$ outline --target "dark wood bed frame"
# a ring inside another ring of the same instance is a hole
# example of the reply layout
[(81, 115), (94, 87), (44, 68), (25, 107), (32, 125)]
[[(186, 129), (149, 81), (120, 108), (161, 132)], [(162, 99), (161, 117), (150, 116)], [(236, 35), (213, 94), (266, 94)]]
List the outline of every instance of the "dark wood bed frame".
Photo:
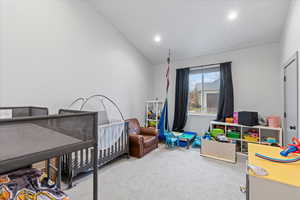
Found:
[[(48, 115), (48, 109), (41, 107), (27, 107), (1, 107), (0, 110), (12, 110), (12, 118), (8, 119), (0, 119), (0, 137), (11, 132), (11, 138), (4, 140), (10, 143), (2, 146), (11, 146), (12, 148), (1, 149), (1, 144), (0, 149), (3, 153), (0, 157), (0, 174), (1, 174), (27, 166), (37, 162), (50, 159), (54, 157), (61, 159), (61, 156), (77, 151), (81, 149), (92, 148), (94, 149), (93, 158), (93, 168), (97, 169), (98, 163), (97, 164), (98, 153), (97, 136), (98, 138), (97, 128), (98, 116), (96, 112), (61, 113), (57, 115)], [(25, 133), (30, 133), (23, 147), (26, 148), (26, 152), (19, 152), (12, 147), (23, 138), (17, 138)], [(93, 173), (93, 200), (98, 200), (98, 170), (94, 170)], [(46, 136), (39, 146), (39, 151), (34, 151), (38, 148), (33, 148), (36, 144), (34, 140), (36, 136), (41, 137)], [(60, 186), (61, 176), (61, 162), (58, 162), (57, 184)], [(56, 135), (56, 141), (49, 139), (49, 135), (52, 133)], [(22, 127), (25, 123), (26, 130), (21, 130), (15, 127)], [(60, 144), (59, 137), (64, 138), (64, 144)], [(69, 143), (65, 138), (72, 138)], [(45, 144), (45, 148), (42, 150), (43, 144)], [(28, 124), (33, 124), (33, 126), (28, 126)], [(39, 131), (35, 131), (37, 126)], [(44, 132), (40, 130), (46, 130)]]
[[(70, 189), (72, 187), (73, 179), (77, 177), (79, 174), (91, 172), (94, 168), (93, 165), (94, 161), (86, 158), (92, 157), (95, 152), (95, 148), (83, 148), (68, 154), (65, 154), (62, 158), (62, 170), (64, 177), (65, 175)], [(129, 157), (129, 147), (128, 122), (125, 122), (124, 130), (120, 138), (111, 147), (104, 150), (98, 150), (97, 154), (98, 154), (96, 162), (98, 167), (99, 168), (123, 156)], [(59, 111), (60, 114), (81, 113), (84, 111), (78, 111), (63, 109)], [(98, 126), (96, 129), (98, 130)]]

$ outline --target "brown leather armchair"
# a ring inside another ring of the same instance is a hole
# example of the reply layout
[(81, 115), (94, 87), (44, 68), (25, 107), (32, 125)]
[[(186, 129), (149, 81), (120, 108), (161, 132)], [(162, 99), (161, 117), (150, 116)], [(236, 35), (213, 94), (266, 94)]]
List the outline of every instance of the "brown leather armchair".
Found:
[(144, 155), (157, 148), (158, 146), (158, 134), (155, 128), (144, 128), (140, 127), (139, 121), (137, 119), (133, 118), (134, 119), (129, 119), (125, 121), (130, 123), (128, 124), (129, 128), (129, 147), (130, 155), (136, 157), (140, 158), (144, 156)]

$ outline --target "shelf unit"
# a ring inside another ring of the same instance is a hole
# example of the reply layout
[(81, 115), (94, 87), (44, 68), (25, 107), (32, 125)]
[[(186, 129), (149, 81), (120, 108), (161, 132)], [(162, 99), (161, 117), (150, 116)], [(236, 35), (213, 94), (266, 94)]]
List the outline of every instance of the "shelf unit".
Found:
[[(160, 118), (160, 114), (163, 106), (163, 101), (157, 100), (153, 100), (149, 101), (146, 101), (146, 106), (145, 123), (145, 127), (156, 127), (154, 128), (158, 129), (158, 123)], [(149, 112), (152, 112), (152, 115), (149, 115)]]
[[(237, 146), (237, 151), (238, 153), (247, 154), (248, 152), (247, 147), (248, 149), (248, 143), (253, 143), (269, 145), (271, 144), (266, 141), (265, 142), (265, 138), (270, 137), (272, 137), (276, 139), (278, 145), (282, 146), (283, 141), (282, 132), (282, 128), (276, 128), (264, 126), (248, 126), (232, 123), (228, 123), (215, 121), (211, 121), (210, 124), (210, 130), (211, 130), (217, 126), (223, 127), (226, 135), (230, 129), (237, 129), (240, 134), (240, 138), (228, 138), (231, 140), (235, 140), (238, 145)], [(257, 130), (258, 136), (258, 140), (257, 142), (245, 140), (244, 136), (247, 135), (248, 131), (253, 129)]]

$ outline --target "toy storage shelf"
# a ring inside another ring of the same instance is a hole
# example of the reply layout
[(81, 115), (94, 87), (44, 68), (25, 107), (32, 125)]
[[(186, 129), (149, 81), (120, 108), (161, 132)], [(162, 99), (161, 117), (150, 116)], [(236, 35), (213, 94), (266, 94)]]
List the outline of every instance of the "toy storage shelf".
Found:
[[(269, 138), (273, 138), (276, 140), (275, 144), (282, 146), (282, 128), (276, 128), (264, 126), (248, 126), (232, 123), (228, 123), (215, 121), (211, 121), (210, 123), (210, 127), (211, 131), (214, 128), (218, 127), (224, 129), (226, 135), (231, 132), (229, 131), (232, 130), (237, 130), (234, 132), (239, 132), (240, 136), (236, 138), (231, 138), (229, 137), (230, 140), (235, 140), (237, 144), (237, 152), (246, 155), (248, 154), (248, 143), (254, 143), (259, 144), (270, 145), (272, 144), (266, 140)], [(249, 135), (249, 131), (253, 131), (253, 130), (257, 132), (259, 136), (255, 139)]]
[(163, 101), (156, 100), (152, 100), (150, 101), (146, 101), (146, 112), (145, 127), (153, 127), (157, 129), (158, 129), (158, 123), (160, 118), (160, 114), (163, 106)]

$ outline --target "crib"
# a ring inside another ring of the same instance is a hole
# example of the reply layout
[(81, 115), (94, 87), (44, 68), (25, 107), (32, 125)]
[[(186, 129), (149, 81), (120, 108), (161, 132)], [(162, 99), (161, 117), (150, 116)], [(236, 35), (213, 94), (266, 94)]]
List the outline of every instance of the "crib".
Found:
[[(68, 113), (73, 113), (85, 111), (98, 111), (98, 161), (98, 167), (101, 167), (114, 160), (123, 156), (129, 157), (128, 125), (125, 121), (121, 112), (119, 108), (115, 102), (109, 98), (103, 95), (94, 95), (86, 99), (80, 97), (74, 101), (65, 109), (59, 111), (65, 114)], [(63, 176), (70, 187), (72, 187), (73, 179), (80, 174), (89, 172), (93, 170), (93, 148), (86, 149), (82, 149), (67, 155), (63, 156), (62, 161), (62, 172)]]

